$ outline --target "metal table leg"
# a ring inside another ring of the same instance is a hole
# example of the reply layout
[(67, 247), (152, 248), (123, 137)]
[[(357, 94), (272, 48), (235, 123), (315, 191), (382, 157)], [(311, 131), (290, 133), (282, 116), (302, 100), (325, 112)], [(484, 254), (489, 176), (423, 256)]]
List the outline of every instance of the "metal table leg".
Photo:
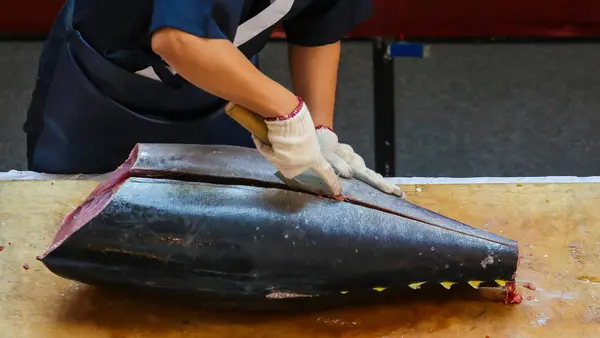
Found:
[(375, 38), (373, 42), (373, 71), (374, 81), (373, 85), (374, 93), (374, 126), (375, 148), (375, 171), (386, 177), (395, 176), (395, 120), (394, 73), (394, 61), (389, 51), (390, 42), (382, 38)]

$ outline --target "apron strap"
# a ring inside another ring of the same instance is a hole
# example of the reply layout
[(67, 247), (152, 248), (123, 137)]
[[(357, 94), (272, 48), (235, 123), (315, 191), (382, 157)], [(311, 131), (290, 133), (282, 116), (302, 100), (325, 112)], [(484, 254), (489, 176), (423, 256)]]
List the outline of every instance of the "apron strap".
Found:
[(157, 58), (151, 58), (150, 63), (152, 68), (161, 81), (166, 84), (175, 88), (180, 88), (184, 85), (186, 81), (178, 74), (173, 74), (167, 67), (165, 63), (161, 59)]

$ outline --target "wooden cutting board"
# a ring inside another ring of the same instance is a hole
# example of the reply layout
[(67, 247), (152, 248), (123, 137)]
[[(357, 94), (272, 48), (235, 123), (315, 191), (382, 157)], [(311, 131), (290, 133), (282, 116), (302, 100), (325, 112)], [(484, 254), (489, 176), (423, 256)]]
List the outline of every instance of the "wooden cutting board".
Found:
[[(50, 243), (63, 216), (81, 202), (99, 182), (93, 181), (0, 181), (0, 244), (5, 248), (0, 253), (0, 337), (28, 338), (33, 337), (141, 338), (204, 337), (415, 337), (600, 337), (600, 184), (524, 184), (403, 186), (411, 201), (466, 223), (518, 240), (523, 257), (518, 274), (519, 288), (525, 299), (521, 305), (506, 305), (487, 298), (445, 301), (423, 301), (377, 307), (340, 309), (334, 311), (285, 316), (276, 316), (260, 314), (232, 315), (212, 313), (172, 301), (118, 295), (108, 290), (101, 290), (58, 278), (35, 259)], [(532, 291), (521, 285), (531, 282), (537, 289)]]

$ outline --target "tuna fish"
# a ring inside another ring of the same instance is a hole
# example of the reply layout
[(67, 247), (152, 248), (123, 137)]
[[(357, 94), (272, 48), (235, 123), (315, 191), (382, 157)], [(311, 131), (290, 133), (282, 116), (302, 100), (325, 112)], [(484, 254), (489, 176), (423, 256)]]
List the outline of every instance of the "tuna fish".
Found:
[(143, 287), (164, 292), (170, 291), (231, 299), (244, 298), (276, 299), (335, 296), (340, 297), (402, 289), (414, 292), (424, 286), (450, 289), (461, 284), (473, 287), (513, 287), (518, 261), (518, 242), (467, 225), (378, 190), (356, 179), (343, 179), (344, 199), (340, 201), (290, 189), (273, 175), (276, 171), (255, 149), (217, 145), (137, 144), (125, 162), (92, 192), (83, 203), (65, 217), (50, 247), (40, 258), (47, 268), (61, 277), (94, 285)]

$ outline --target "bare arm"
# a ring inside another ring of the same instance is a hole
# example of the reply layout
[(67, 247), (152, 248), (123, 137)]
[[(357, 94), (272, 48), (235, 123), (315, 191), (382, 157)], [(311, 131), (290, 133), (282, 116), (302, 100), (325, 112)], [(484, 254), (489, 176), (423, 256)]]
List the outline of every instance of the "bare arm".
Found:
[(317, 47), (306, 47), (294, 45), (289, 45), (289, 52), (290, 68), (292, 79), (293, 87), (296, 94), (304, 99), (311, 113), (315, 125), (322, 125), (333, 128), (333, 121), (338, 69), (341, 47), (341, 42)]
[(273, 117), (286, 115), (293, 111), (298, 105), (297, 97), (291, 92), (259, 71), (229, 40), (200, 38), (182, 31), (170, 28), (163, 28), (152, 35), (152, 49), (184, 78), (191, 83), (211, 94), (243, 106), (265, 117)]

